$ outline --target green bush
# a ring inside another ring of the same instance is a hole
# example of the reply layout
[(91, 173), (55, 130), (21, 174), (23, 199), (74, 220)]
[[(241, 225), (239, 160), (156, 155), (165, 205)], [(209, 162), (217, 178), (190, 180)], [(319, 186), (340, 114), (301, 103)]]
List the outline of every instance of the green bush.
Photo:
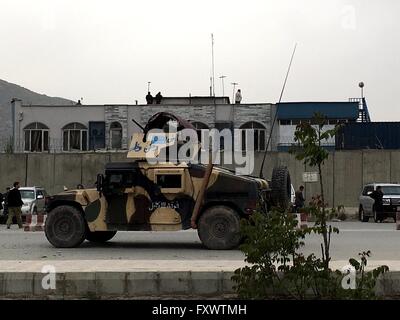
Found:
[(356, 269), (356, 289), (346, 289), (341, 285), (345, 275), (339, 270), (333, 271), (326, 265), (323, 259), (319, 258), (314, 254), (305, 256), (299, 251), (303, 247), (306, 235), (310, 233), (320, 233), (320, 226), (303, 229), (296, 229), (297, 223), (294, 214), (274, 210), (267, 214), (260, 212), (256, 213), (248, 220), (242, 220), (242, 231), (246, 241), (240, 247), (246, 257), (245, 261), (250, 265), (236, 270), (232, 279), (235, 283), (235, 289), (241, 299), (277, 299), (281, 298), (290, 299), (371, 299), (376, 298), (374, 288), (378, 277), (389, 269), (385, 266), (380, 267), (366, 273), (365, 269), (370, 252), (360, 253), (360, 261), (351, 258), (348, 263)]

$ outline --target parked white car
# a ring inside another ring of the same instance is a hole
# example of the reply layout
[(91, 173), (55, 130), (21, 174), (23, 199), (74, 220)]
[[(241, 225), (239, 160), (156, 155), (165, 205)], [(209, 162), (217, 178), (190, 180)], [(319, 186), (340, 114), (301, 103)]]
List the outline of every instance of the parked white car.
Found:
[(19, 189), (23, 203), (24, 203), (21, 209), (22, 215), (42, 213), (45, 211), (45, 199), (47, 194), (44, 188), (38, 187), (21, 187)]
[[(360, 221), (364, 222), (368, 222), (371, 217), (373, 217), (375, 222), (382, 221), (388, 217), (392, 217), (396, 222), (396, 216), (397, 208), (400, 207), (400, 184), (378, 183), (372, 183), (364, 186), (362, 193), (359, 198), (359, 217)], [(375, 192), (377, 186), (381, 186), (383, 194), (383, 204), (384, 210), (383, 215), (379, 215), (376, 211), (374, 206), (375, 200), (369, 196), (374, 190)]]

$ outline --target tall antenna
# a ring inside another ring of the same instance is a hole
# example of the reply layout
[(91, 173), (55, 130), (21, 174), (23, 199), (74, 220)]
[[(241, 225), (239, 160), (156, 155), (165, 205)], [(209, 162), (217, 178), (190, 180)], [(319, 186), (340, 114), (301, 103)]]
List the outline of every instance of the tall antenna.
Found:
[(239, 85), (237, 84), (239, 83), (235, 82), (230, 83), (233, 85), (233, 90), (232, 101), (232, 105), (234, 103), (235, 99), (235, 89), (236, 85)]
[(219, 77), (222, 81), (222, 95), (224, 98), (224, 78), (226, 78), (226, 76), (224, 75), (222, 75)]
[(211, 32), (212, 55), (212, 96), (215, 96), (215, 83), (214, 66), (214, 38), (212, 33)]
[(263, 178), (263, 168), (265, 163), (266, 155), (268, 151), (268, 148), (270, 143), (273, 130), (277, 117), (279, 105), (281, 101), (284, 91), (293, 60), (296, 51), (297, 45), (297, 43), (296, 43), (291, 57), (287, 72), (285, 78), (283, 86), (281, 92), (274, 117), (271, 127), (271, 128), (267, 143), (266, 148), (260, 170), (260, 175), (259, 173), (260, 178)]

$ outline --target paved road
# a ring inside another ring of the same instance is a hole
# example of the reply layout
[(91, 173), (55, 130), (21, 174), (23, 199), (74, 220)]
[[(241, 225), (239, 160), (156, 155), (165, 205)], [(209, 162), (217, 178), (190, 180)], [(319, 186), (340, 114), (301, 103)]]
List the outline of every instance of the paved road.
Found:
[[(239, 250), (215, 251), (205, 249), (201, 244), (196, 232), (192, 230), (175, 232), (120, 232), (109, 242), (101, 245), (85, 242), (78, 248), (66, 249), (58, 249), (51, 246), (47, 241), (43, 232), (23, 232), (15, 226), (10, 230), (6, 230), (4, 225), (0, 225), (0, 260), (101, 260), (111, 260), (115, 259), (128, 260), (201, 260), (243, 261), (243, 255)], [(358, 252), (368, 249), (372, 251), (371, 260), (400, 260), (400, 231), (395, 231), (395, 223), (381, 223), (342, 222), (331, 224), (338, 227), (341, 231), (339, 235), (334, 235), (332, 242), (332, 252), (333, 260), (346, 260), (350, 257), (356, 257)], [(318, 256), (320, 252), (320, 238), (312, 234), (306, 240), (306, 245), (304, 249), (306, 253), (315, 252)]]

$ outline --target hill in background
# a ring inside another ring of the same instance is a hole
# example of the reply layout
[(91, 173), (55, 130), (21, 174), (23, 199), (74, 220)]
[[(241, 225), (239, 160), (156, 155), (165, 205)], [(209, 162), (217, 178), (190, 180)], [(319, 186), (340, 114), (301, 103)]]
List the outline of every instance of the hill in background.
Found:
[(0, 145), (3, 145), (4, 141), (8, 140), (11, 135), (12, 128), (11, 115), (11, 99), (16, 98), (21, 99), (23, 104), (59, 105), (72, 105), (76, 103), (70, 100), (58, 97), (50, 97), (44, 94), (40, 94), (20, 86), (0, 79)]

